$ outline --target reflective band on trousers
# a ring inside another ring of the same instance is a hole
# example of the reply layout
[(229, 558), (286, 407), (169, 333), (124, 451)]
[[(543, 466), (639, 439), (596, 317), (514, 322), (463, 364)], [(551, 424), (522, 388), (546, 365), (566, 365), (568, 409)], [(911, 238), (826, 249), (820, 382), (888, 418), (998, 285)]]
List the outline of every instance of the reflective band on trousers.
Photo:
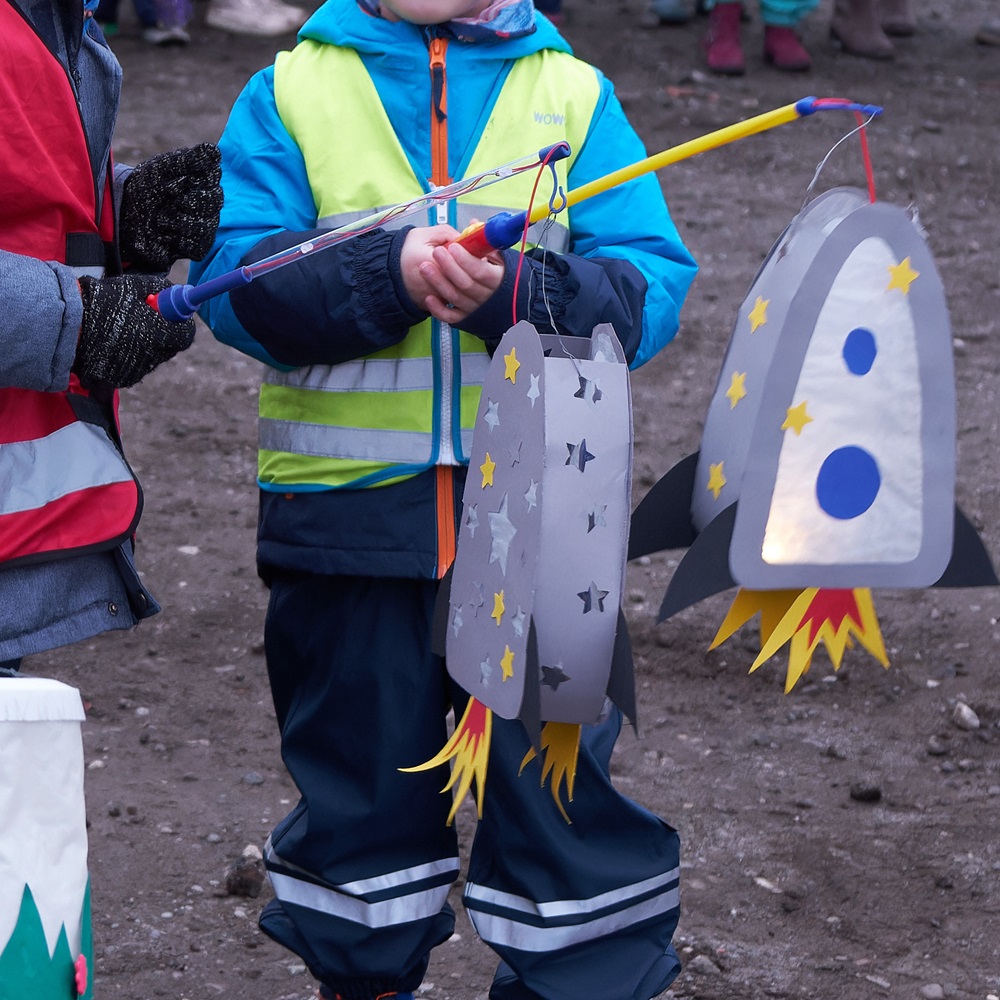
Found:
[(118, 454), (108, 447), (108, 440), (104, 431), (86, 423), (75, 422), (39, 439), (0, 445), (0, 515), (38, 509), (63, 496), (93, 487), (132, 481), (132, 477)]
[[(479, 936), (488, 943), (528, 952), (547, 952), (603, 937), (679, 907), (678, 867), (661, 875), (587, 899), (539, 902), (472, 883), (467, 884), (464, 894), (466, 908)], [(512, 911), (511, 915), (503, 916), (476, 908), (478, 903)], [(589, 915), (612, 907), (612, 911), (595, 918)], [(517, 919), (516, 913), (528, 914), (533, 920)], [(648, 896), (651, 891), (656, 894), (636, 902), (628, 902)]]
[[(332, 887), (321, 886), (286, 873), (274, 871), (272, 866), (286, 867), (279, 857), (272, 852), (265, 851), (270, 880), (276, 896), (282, 902), (300, 906), (371, 928), (380, 928), (432, 917), (439, 913), (447, 901), (450, 886), (459, 870), (459, 858), (450, 858), (379, 876)], [(399, 890), (400, 894), (392, 898), (370, 902), (360, 897), (377, 893), (381, 895), (391, 890)], [(442, 884), (406, 893), (406, 885), (426, 884), (429, 879), (444, 879)]]

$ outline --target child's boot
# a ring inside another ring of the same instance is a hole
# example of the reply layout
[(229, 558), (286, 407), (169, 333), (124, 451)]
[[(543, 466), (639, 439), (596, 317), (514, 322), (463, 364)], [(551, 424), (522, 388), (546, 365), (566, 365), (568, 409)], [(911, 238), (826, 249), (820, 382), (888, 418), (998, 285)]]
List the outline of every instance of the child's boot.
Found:
[(891, 59), (895, 56), (893, 44), (882, 28), (878, 8), (878, 0), (837, 0), (830, 25), (830, 35), (841, 47), (844, 51), (857, 56), (874, 59)]
[(780, 70), (798, 72), (810, 70), (811, 59), (793, 28), (785, 26), (765, 25), (764, 44), (764, 60)]
[(727, 0), (724, 2), (717, 2), (710, 11), (708, 31), (703, 41), (708, 67), (712, 72), (722, 75), (741, 75), (745, 72), (746, 66), (740, 38), (741, 4)]
[(916, 23), (911, 4), (911, 0), (880, 0), (880, 13), (882, 30), (889, 36), (904, 37), (912, 36), (916, 29)]

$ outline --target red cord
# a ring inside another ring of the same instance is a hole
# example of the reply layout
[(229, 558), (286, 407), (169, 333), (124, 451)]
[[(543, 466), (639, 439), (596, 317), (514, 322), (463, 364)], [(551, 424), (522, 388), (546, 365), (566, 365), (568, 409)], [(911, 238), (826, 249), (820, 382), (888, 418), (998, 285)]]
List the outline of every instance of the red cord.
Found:
[(869, 198), (871, 203), (875, 203), (876, 199), (876, 191), (872, 165), (867, 137), (867, 130), (864, 118), (861, 112), (854, 112), (859, 126), (859, 134), (862, 152), (862, 157), (867, 183)]
[(518, 293), (522, 268), (533, 205), (540, 180), (545, 168), (548, 164), (554, 150), (550, 150), (550, 152), (540, 164), (529, 200), (516, 268), (513, 293), (512, 310), (512, 326), (518, 323), (517, 311)]

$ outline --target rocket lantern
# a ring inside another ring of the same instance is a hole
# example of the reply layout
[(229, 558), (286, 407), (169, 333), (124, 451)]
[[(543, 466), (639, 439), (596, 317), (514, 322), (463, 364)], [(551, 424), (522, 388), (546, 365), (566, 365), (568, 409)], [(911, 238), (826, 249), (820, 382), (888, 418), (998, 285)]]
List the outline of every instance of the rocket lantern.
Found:
[[(635, 718), (631, 661), (622, 609), (631, 485), (631, 403), (627, 368), (620, 344), (609, 324), (597, 327), (589, 339), (540, 335), (524, 320), (504, 334), (483, 385), (461, 515), (455, 566), (443, 582), (437, 618), (445, 629), (444, 648), (449, 674), (472, 698), (470, 711), (457, 729), (447, 760), (465, 739), (471, 756), (488, 751), (482, 737), (468, 732), (473, 722), (481, 730), (490, 713), (523, 721), (534, 739), (545, 721), (541, 743), (550, 748), (567, 745), (550, 726), (591, 724), (600, 718), (609, 695), (628, 716)], [(563, 770), (571, 787), (576, 746)], [(479, 796), (485, 775), (485, 761), (480, 766)]]
[[(998, 582), (977, 534), (955, 506), (955, 399), (950, 326), (943, 288), (928, 248), (908, 213), (851, 188), (836, 188), (813, 200), (791, 223), (767, 256), (740, 310), (706, 420), (700, 450), (672, 470), (641, 502), (633, 517), (631, 557), (662, 548), (691, 546), (669, 585), (660, 613), (661, 621), (698, 600), (737, 584), (743, 589), (714, 643), (721, 642), (757, 611), (762, 611), (762, 652), (753, 669), (792, 638), (788, 688), (806, 670), (817, 643), (824, 640), (836, 665), (853, 636), (884, 664), (888, 665), (867, 588), (992, 585)], [(679, 496), (690, 500), (687, 519)]]

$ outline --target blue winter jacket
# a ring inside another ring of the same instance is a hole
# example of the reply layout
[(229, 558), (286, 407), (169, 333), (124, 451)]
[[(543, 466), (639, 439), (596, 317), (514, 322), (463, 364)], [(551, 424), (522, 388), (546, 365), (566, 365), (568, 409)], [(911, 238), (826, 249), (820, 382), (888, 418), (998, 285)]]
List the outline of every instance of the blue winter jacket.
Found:
[[(570, 254), (545, 257), (547, 304), (540, 296), (542, 256), (526, 261), (533, 279), (523, 277), (518, 309), (542, 332), (551, 332), (550, 314), (560, 334), (587, 336), (598, 322), (612, 322), (633, 368), (652, 358), (677, 332), (680, 308), (697, 268), (672, 223), (655, 175), (647, 175), (569, 209)], [(219, 339), (271, 365), (286, 367), (335, 363), (366, 355), (398, 341), (407, 328), (426, 316), (405, 294), (398, 267), (398, 237), (377, 231), (258, 278), (240, 290), (207, 302), (201, 313)], [(356, 49), (373, 81), (398, 138), (418, 176), (431, 177), (429, 39), (438, 33), (447, 35), (449, 173), (459, 178), (512, 60), (545, 48), (571, 51), (547, 18), (536, 16), (536, 30), (523, 37), (476, 44), (455, 41), (445, 26), (421, 27), (371, 16), (353, 0), (328, 0), (302, 27), (299, 37)], [(314, 572), (427, 577), (436, 572), (433, 469), (400, 484), (365, 490), (339, 489), (287, 497), (277, 488), (262, 491), (258, 559), (265, 576), (274, 568)], [(190, 280), (200, 282), (298, 243), (316, 232), (317, 214), (301, 152), (282, 124), (275, 106), (272, 67), (255, 74), (236, 102), (221, 140), (225, 201), (215, 247), (202, 263), (193, 265)], [(647, 155), (606, 78), (596, 70), (602, 89), (588, 135), (569, 175), (570, 191)], [(507, 275), (498, 292), (460, 326), (494, 345), (510, 324), (516, 251), (506, 251)], [(364, 304), (385, 303), (375, 316)], [(331, 136), (330, 142), (350, 143), (350, 137)], [(511, 149), (511, 159), (528, 151)], [(457, 501), (463, 485), (457, 476)], [(431, 224), (418, 216), (415, 225)]]

